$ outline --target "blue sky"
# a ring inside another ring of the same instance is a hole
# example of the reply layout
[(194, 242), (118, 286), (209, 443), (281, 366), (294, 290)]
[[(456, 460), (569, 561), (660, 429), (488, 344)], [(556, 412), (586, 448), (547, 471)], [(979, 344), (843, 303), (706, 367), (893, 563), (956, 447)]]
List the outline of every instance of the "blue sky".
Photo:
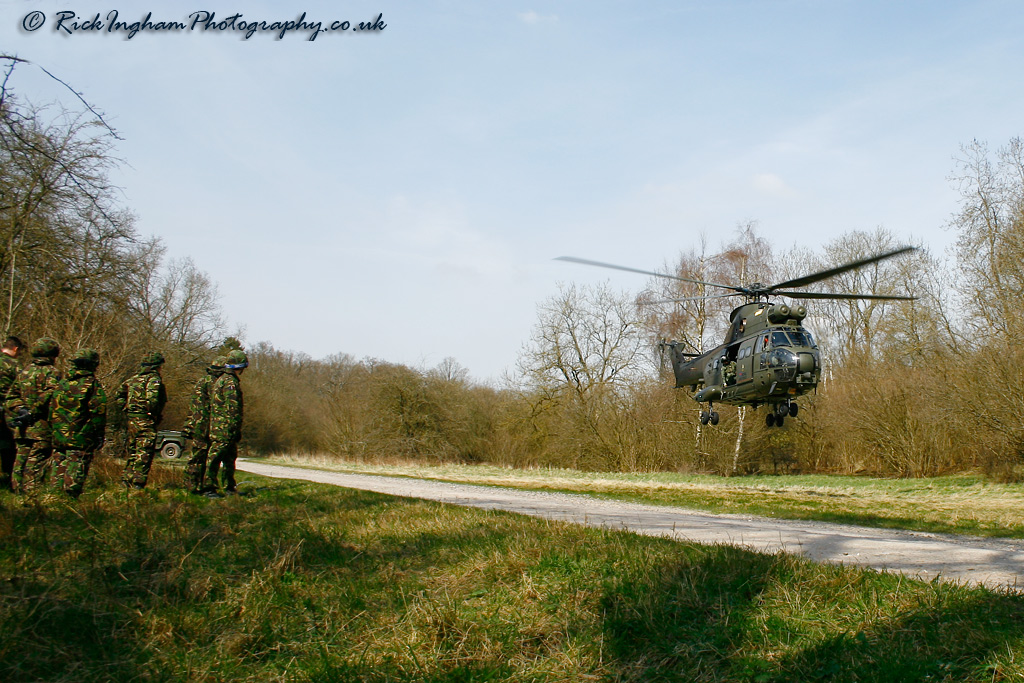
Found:
[[(538, 303), (558, 292), (558, 282), (601, 282), (639, 291), (645, 278), (551, 261), (564, 254), (654, 269), (707, 236), (713, 247), (751, 219), (780, 251), (797, 244), (815, 249), (850, 230), (886, 229), (943, 253), (953, 236), (944, 228), (959, 199), (949, 180), (960, 146), (978, 138), (996, 148), (1024, 132), (1024, 5), (1018, 2), (731, 1), (625, 2), (314, 1), (250, 2), (72, 3), (81, 20), (118, 9), (122, 20), (182, 21), (196, 10), (253, 20), (372, 21), (380, 14), (387, 28), (372, 34), (338, 33), (273, 35), (212, 31), (58, 34), (52, 29), (56, 15), (72, 2), (0, 0), (0, 50), (40, 64), (79, 90), (108, 116), (123, 138), (116, 151), (127, 163), (114, 176), (143, 233), (161, 236), (173, 257), (189, 256), (218, 283), (226, 315), (250, 344), (259, 341), (318, 357), (340, 352), (429, 367), (452, 355), (478, 380), (498, 379), (528, 339)], [(73, 100), (37, 69), (21, 67), (12, 83), (18, 94), (37, 102)], [(43, 11), (47, 23), (34, 33), (20, 28), (26, 14)]]

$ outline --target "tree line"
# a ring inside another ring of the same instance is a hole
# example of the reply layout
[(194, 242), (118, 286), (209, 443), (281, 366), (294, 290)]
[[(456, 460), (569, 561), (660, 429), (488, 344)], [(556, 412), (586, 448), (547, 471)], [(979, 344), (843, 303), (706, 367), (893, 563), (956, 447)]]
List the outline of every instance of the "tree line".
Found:
[[(475, 384), (452, 358), (429, 370), (340, 355), (319, 361), (264, 345), (255, 352), (262, 417), (249, 445), (262, 450), (307, 450), (358, 459), (398, 458), (434, 462), (489, 462), (519, 467), (550, 466), (605, 470), (684, 470), (731, 474), (802, 471), (914, 476), (980, 470), (1001, 478), (1019, 478), (1024, 449), (1024, 355), (1019, 307), (1024, 295), (1024, 143), (1016, 139), (994, 152), (978, 141), (962, 147), (952, 175), (960, 194), (959, 208), (947, 227), (958, 239), (948, 254), (936, 254), (919, 242), (917, 252), (815, 284), (817, 290), (917, 297), (914, 301), (824, 300), (811, 302), (805, 325), (815, 333), (826, 367), (816, 395), (801, 399), (802, 415), (782, 429), (767, 429), (758, 411), (723, 407), (721, 425), (701, 426), (698, 406), (685, 391), (672, 388), (671, 370), (659, 350), (659, 341), (674, 339), (701, 353), (721, 343), (734, 299), (681, 299), (705, 294), (701, 285), (654, 278), (638, 294), (570, 284), (538, 306), (537, 321), (512, 373), (498, 387)], [(849, 231), (815, 251), (797, 247), (781, 250), (759, 234), (755, 224), (739, 225), (732, 239), (714, 247), (705, 240), (666, 264), (662, 271), (693, 280), (731, 283), (778, 282), (899, 247), (906, 242), (887, 228)]]
[[(960, 194), (959, 208), (946, 227), (958, 238), (949, 254), (934, 254), (922, 243), (918, 252), (815, 284), (826, 291), (913, 295), (912, 302), (833, 300), (812, 302), (805, 325), (815, 333), (826, 367), (816, 395), (802, 399), (802, 414), (783, 429), (767, 430), (755, 410), (722, 407), (719, 426), (701, 426), (698, 407), (684, 390), (672, 389), (671, 370), (659, 353), (659, 341), (674, 338), (699, 353), (721, 343), (733, 299), (696, 300), (702, 285), (653, 278), (638, 294), (569, 284), (538, 305), (537, 320), (512, 372), (498, 385), (481, 385), (451, 358), (432, 368), (415, 368), (371, 358), (359, 359), (340, 353), (321, 360), (261, 343), (250, 346), (243, 448), (255, 453), (314, 452), (361, 460), (396, 458), (433, 462), (488, 462), (520, 467), (553, 466), (603, 470), (684, 470), (733, 474), (780, 471), (861, 472), (910, 477), (976, 469), (1012, 478), (1024, 454), (1024, 354), (1018, 342), (1024, 324), (1018, 312), (1024, 293), (1024, 143), (1016, 138), (995, 151), (976, 141), (961, 148), (951, 176)], [(144, 352), (156, 348), (167, 357), (164, 376), (170, 397), (164, 427), (180, 426), (192, 385), (228, 332), (214, 283), (188, 259), (168, 259), (160, 239), (143, 236), (109, 180), (118, 135), (93, 107), (32, 106), (8, 85), (21, 60), (6, 57), (0, 92), (0, 311), (7, 331), (28, 339), (50, 335), (68, 350), (88, 346), (101, 351), (100, 378), (113, 387), (131, 372)], [(771, 244), (752, 223), (738, 226), (731, 240), (713, 246), (705, 238), (663, 265), (663, 272), (695, 280), (732, 283), (777, 282), (900, 246), (904, 240), (885, 228), (850, 231), (816, 250)]]

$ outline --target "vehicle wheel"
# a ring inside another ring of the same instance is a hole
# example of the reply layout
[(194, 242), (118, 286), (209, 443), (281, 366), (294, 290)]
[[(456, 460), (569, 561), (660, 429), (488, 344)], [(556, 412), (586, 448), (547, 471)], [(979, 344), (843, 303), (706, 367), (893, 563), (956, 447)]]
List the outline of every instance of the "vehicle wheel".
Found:
[(772, 428), (775, 424), (775, 417), (774, 413), (770, 412), (766, 416), (765, 422), (767, 427)]
[(177, 459), (181, 454), (181, 448), (177, 443), (169, 442), (162, 446), (160, 453), (162, 457), (170, 459)]
[(776, 414), (780, 419), (780, 424), (782, 418), (789, 414), (790, 409), (788, 404), (784, 403), (780, 403), (776, 405)]
[(797, 416), (799, 408), (796, 403), (791, 403), (789, 407), (789, 416), (794, 418)]
[(710, 415), (710, 423), (713, 425), (719, 425), (720, 416), (717, 412), (713, 411)]
[(784, 417), (780, 415), (776, 417), (776, 426), (778, 427), (782, 427), (784, 422)]

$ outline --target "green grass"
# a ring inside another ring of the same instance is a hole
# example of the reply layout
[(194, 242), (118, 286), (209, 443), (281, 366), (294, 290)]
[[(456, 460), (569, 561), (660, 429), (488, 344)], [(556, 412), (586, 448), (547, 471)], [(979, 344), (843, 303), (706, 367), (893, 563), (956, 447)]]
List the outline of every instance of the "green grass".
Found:
[(326, 486), (242, 475), (242, 496), (220, 500), (188, 497), (164, 469), (141, 495), (125, 496), (102, 471), (77, 504), (54, 498), (26, 508), (11, 494), (0, 494), (0, 677), (2, 681), (566, 681), (992, 681), (1024, 678), (1024, 596), (983, 589), (913, 581), (892, 575), (811, 563), (789, 555), (765, 555), (725, 546), (702, 546)]
[(996, 483), (976, 474), (916, 479), (884, 479), (858, 476), (806, 475), (723, 477), (669, 473), (593, 473), (559, 469), (522, 470), (480, 465), (373, 465), (342, 461), (327, 457), (279, 456), (263, 460), (269, 463), (351, 472), (417, 477), (454, 482), (579, 493), (602, 497), (726, 513), (754, 514), (781, 518), (825, 521), (876, 527), (1024, 539), (1024, 485)]

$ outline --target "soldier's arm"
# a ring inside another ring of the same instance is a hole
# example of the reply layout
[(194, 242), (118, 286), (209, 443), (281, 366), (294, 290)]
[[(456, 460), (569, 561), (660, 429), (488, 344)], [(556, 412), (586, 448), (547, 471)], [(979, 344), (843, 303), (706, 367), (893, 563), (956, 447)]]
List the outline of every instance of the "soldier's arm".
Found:
[(117, 392), (115, 395), (115, 402), (121, 412), (125, 412), (127, 401), (127, 397), (128, 389), (127, 382), (123, 382), (119, 387)]
[(105, 438), (106, 414), (107, 410), (107, 398), (104, 390), (101, 384), (97, 380), (95, 390), (90, 400), (90, 406), (92, 437), (93, 442), (92, 445), (93, 451), (101, 448), (104, 442)]
[(225, 413), (227, 417), (227, 422), (230, 426), (231, 431), (235, 437), (240, 436), (242, 421), (242, 404), (240, 391), (236, 382), (225, 384), (224, 397)]
[(155, 396), (153, 406), (153, 417), (156, 422), (160, 422), (162, 418), (162, 414), (167, 402), (167, 398), (166, 389), (161, 379), (157, 376), (155, 384)]
[(17, 378), (18, 370), (14, 364), (0, 362), (0, 399), (6, 400), (10, 390)]
[(160, 395), (163, 385), (160, 380), (156, 375), (146, 375), (145, 382), (142, 386), (143, 395), (145, 399), (145, 405), (146, 411), (156, 422), (160, 422), (160, 415), (163, 411), (163, 406), (160, 402)]
[(90, 413), (96, 417), (100, 423), (105, 425), (107, 416), (107, 396), (101, 384), (97, 381), (95, 391), (90, 400)]
[(21, 398), (21, 388), (20, 383), (16, 380), (10, 388), (4, 403), (4, 409), (7, 416), (12, 417), (18, 413), (18, 409), (24, 406), (24, 402)]
[(49, 402), (54, 392), (56, 391), (61, 380), (61, 376), (55, 372), (54, 373), (47, 375), (46, 381), (44, 386), (44, 390), (41, 393), (45, 395), (44, 399), (45, 403)]
[(32, 399), (25, 402), (25, 406), (34, 417), (35, 420), (44, 420), (49, 419), (50, 401), (59, 381), (59, 376), (54, 373), (48, 373), (36, 376), (38, 391)]
[(188, 411), (183, 426), (183, 435), (187, 438), (192, 438), (192, 434), (197, 424), (197, 414), (199, 410), (200, 395), (200, 386), (202, 379), (196, 385), (190, 398)]
[(157, 400), (157, 389), (155, 380), (152, 375), (147, 375), (146, 380), (143, 385), (144, 401), (148, 412), (152, 415), (156, 408)]

